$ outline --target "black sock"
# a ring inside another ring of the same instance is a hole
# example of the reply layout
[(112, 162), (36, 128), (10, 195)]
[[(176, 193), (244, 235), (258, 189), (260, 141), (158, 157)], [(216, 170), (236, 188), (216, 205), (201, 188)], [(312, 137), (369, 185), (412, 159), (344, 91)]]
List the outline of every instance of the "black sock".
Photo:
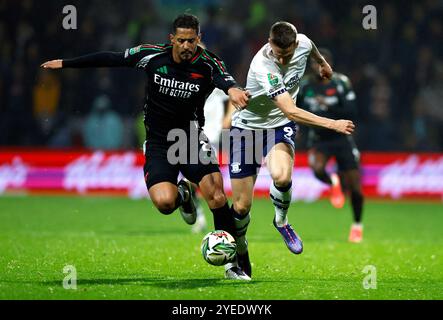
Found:
[(236, 233), (235, 229), (235, 225), (234, 218), (229, 207), (228, 203), (226, 201), (225, 205), (220, 208), (215, 209), (211, 209), (211, 210), (213, 214), (214, 224), (214, 228), (217, 230), (222, 230), (226, 231), (232, 235), (234, 238)]
[(359, 223), (361, 222), (362, 217), (363, 199), (363, 195), (359, 192), (352, 191), (351, 194), (351, 201), (354, 219), (354, 222)]
[(314, 174), (316, 178), (323, 182), (327, 184), (332, 185), (332, 183), (331, 179), (329, 175), (326, 171), (314, 171)]

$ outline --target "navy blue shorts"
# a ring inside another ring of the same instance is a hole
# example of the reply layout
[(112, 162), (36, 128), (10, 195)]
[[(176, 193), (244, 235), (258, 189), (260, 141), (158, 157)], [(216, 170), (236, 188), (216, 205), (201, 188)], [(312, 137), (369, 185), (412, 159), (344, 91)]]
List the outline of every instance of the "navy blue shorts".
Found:
[(231, 179), (237, 179), (257, 175), (260, 169), (262, 163), (262, 159), (266, 156), (273, 146), (279, 143), (284, 143), (288, 144), (295, 150), (295, 137), (297, 128), (295, 122), (288, 122), (286, 125), (271, 129), (249, 130), (236, 127), (232, 127), (230, 131), (230, 164), (229, 169)]

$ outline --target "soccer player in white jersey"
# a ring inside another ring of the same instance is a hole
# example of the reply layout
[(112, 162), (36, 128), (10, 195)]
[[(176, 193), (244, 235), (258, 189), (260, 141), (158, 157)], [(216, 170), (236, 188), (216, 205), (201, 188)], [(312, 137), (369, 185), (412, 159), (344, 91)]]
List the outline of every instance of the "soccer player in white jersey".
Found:
[[(264, 156), (273, 182), (270, 187), (270, 198), (275, 207), (274, 226), (280, 232), (287, 247), (292, 253), (299, 254), (303, 251), (302, 241), (288, 222), (287, 212), (290, 205), (292, 192), (292, 177), (295, 143), (296, 126), (295, 122), (327, 128), (348, 135), (353, 132), (354, 124), (348, 120), (334, 120), (315, 115), (296, 106), (296, 97), (299, 89), (298, 85), (305, 71), (308, 56), (312, 57), (319, 65), (319, 75), (329, 79), (332, 75), (332, 69), (319, 52), (313, 42), (305, 34), (298, 34), (296, 29), (291, 23), (280, 21), (271, 27), (268, 43), (261, 48), (252, 60), (247, 78), (246, 90), (251, 94), (246, 110), (234, 105), (238, 110), (232, 115), (230, 162), (230, 173), (233, 195), (233, 213), (236, 225), (237, 255), (237, 264), (250, 278), (252, 273), (249, 258), (246, 234), (249, 221), (255, 181)], [(233, 264), (227, 264), (225, 277), (230, 278), (229, 271)], [(257, 151), (261, 156), (255, 157)]]

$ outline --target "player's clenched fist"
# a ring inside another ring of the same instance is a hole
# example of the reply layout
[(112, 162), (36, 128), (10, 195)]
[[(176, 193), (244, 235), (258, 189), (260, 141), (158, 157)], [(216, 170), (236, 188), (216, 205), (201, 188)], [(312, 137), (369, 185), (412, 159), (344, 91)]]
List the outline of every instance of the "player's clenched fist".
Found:
[(325, 60), (319, 67), (319, 73), (321, 77), (321, 78), (326, 79), (331, 79), (333, 72), (331, 67)]
[(42, 64), (41, 67), (47, 69), (58, 69), (62, 68), (62, 60), (60, 59), (56, 59), (58, 60), (54, 60), (48, 61)]
[(332, 129), (340, 133), (346, 134), (349, 135), (353, 133), (355, 126), (352, 121), (348, 120), (334, 120)]
[(230, 88), (228, 91), (229, 97), (234, 107), (238, 110), (240, 110), (246, 108), (249, 98), (250, 93), (241, 89), (237, 88)]

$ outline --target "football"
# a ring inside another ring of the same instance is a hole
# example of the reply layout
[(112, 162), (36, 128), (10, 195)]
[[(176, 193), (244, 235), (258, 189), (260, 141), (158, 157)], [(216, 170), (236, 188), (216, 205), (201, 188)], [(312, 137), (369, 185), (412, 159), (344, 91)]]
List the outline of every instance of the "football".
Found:
[(201, 251), (204, 259), (211, 265), (220, 266), (230, 262), (234, 261), (236, 257), (236, 244), (235, 240), (233, 236), (227, 232), (222, 230), (217, 230), (210, 232), (203, 238), (201, 246)]

